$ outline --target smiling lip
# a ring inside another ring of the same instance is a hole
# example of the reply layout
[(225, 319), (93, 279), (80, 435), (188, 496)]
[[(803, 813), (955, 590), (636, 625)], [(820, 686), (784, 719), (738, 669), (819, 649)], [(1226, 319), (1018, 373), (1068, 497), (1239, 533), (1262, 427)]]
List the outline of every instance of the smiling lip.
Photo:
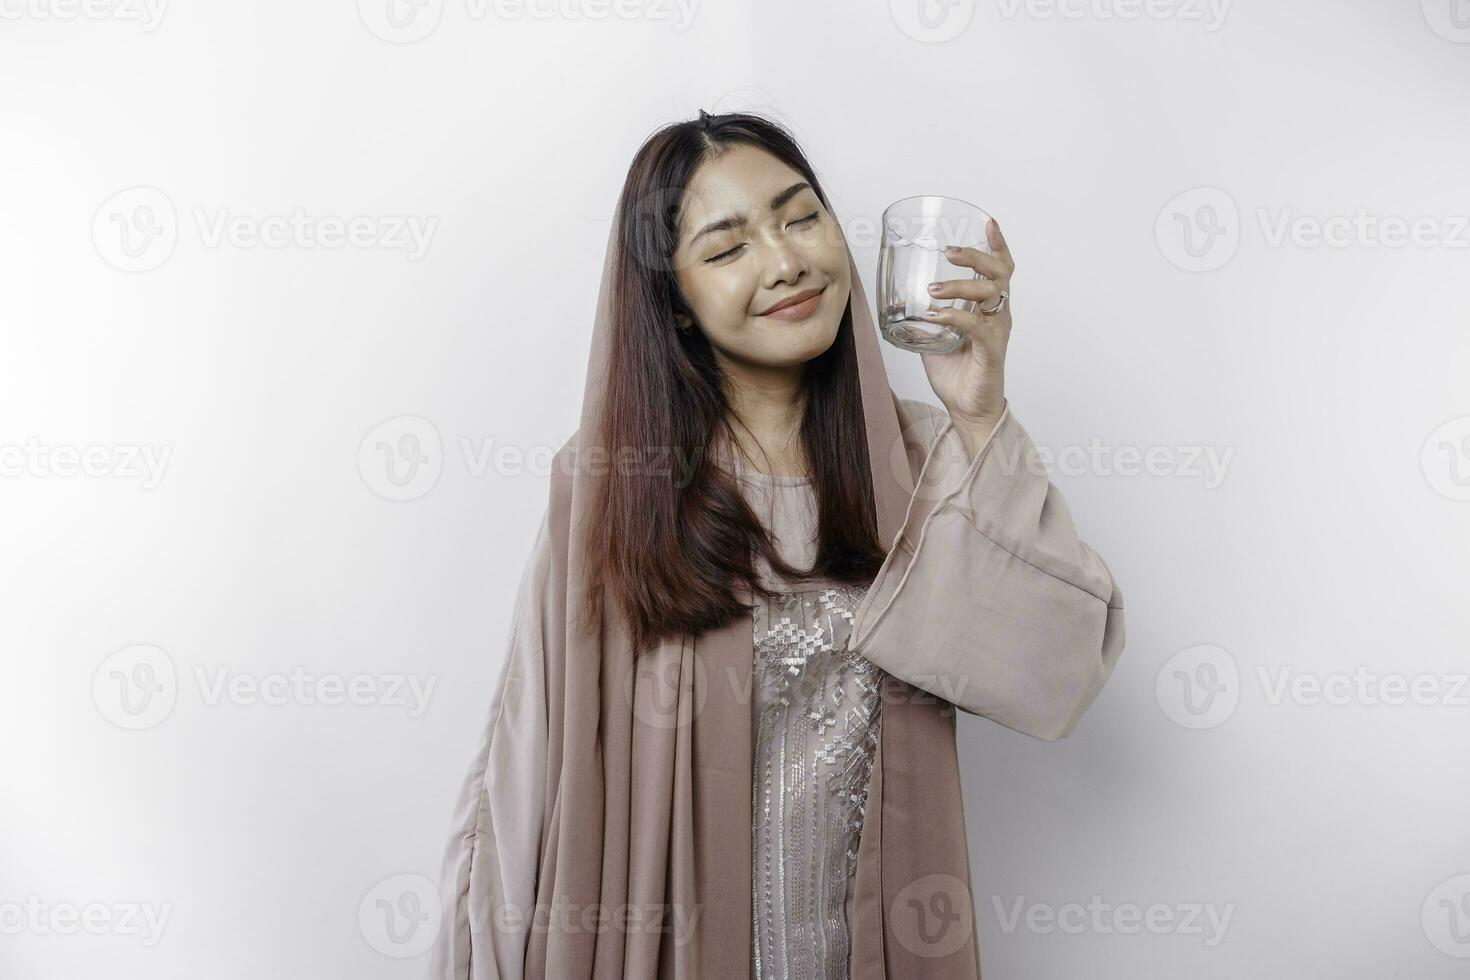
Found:
[(820, 302), (820, 297), (826, 287), (818, 289), (805, 290), (767, 310), (760, 315), (781, 319), (792, 320), (803, 319), (811, 315), (816, 309)]

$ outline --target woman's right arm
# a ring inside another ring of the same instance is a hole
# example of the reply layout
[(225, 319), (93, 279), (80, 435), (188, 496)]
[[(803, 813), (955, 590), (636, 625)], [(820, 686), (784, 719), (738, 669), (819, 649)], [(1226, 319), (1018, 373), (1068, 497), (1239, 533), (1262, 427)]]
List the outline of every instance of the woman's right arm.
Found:
[(440, 878), (442, 923), (431, 953), (430, 980), (520, 980), (523, 975), (525, 950), (536, 896), (545, 794), (547, 723), (543, 637), (551, 568), (548, 516), (544, 514), (534, 548), (523, 572), (515, 604), (507, 652), (491, 700), (479, 746), (459, 795)]

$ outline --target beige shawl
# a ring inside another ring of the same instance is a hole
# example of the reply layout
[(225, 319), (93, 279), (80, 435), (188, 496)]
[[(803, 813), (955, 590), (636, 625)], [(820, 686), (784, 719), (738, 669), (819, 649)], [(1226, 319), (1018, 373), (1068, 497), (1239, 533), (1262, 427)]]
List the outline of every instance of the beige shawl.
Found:
[[(580, 430), (556, 454), (545, 525), (522, 587), (519, 651), (503, 670), (486, 732), (461, 794), (443, 873), (443, 920), (430, 971), (434, 978), (732, 978), (750, 975), (752, 938), (752, 618), (634, 657), (617, 623), (579, 633), (584, 557), (580, 523), (609, 457), (593, 458), (580, 438), (594, 432), (603, 397), (614, 242), (609, 239), (585, 385)], [(892, 547), (854, 620), (851, 645), (888, 673), (856, 875), (851, 974), (857, 980), (979, 977), (979, 961), (952, 705), (1041, 739), (1065, 738), (1106, 681), (1123, 646), (1122, 596), (1104, 562), (1076, 536), (1065, 503), (1030, 454), (1033, 444), (1009, 410), (973, 461), (939, 408), (895, 397), (889, 386), (873, 321), (857, 270), (852, 264), (852, 312), (878, 528)], [(517, 837), (515, 807), (524, 807)]]

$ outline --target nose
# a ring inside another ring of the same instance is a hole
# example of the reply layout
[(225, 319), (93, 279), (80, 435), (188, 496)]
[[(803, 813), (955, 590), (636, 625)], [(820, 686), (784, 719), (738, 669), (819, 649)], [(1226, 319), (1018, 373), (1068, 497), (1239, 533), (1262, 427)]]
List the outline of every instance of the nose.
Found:
[(809, 267), (803, 251), (784, 235), (777, 234), (768, 237), (765, 247), (764, 284), (767, 289), (772, 288), (778, 284), (795, 282)]

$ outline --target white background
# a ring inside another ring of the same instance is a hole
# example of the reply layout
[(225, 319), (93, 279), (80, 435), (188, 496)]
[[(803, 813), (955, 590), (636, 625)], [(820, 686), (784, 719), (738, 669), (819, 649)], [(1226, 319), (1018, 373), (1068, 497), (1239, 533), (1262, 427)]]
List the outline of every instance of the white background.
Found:
[[(384, 1), (73, 7), (39, 0), (0, 0), (0, 628), (0, 974), (7, 978), (397, 978), (422, 971), (413, 936), (387, 935), (379, 905), (437, 873), (452, 807), (503, 655), (514, 593), (546, 499), (546, 458), (576, 427), (598, 274), (613, 204), (634, 150), (657, 126), (708, 111), (764, 111), (794, 129), (850, 231), (871, 295), (872, 223), (890, 200), (924, 192), (966, 197), (997, 214), (1018, 259), (1007, 389), (1015, 415), (1044, 448), (1101, 446), (1103, 461), (1055, 475), (1083, 535), (1106, 559), (1126, 594), (1128, 644), (1112, 680), (1069, 740), (1048, 744), (963, 715), (966, 811), (985, 978), (1455, 978), (1470, 968), (1470, 691), (1459, 686), (1470, 667), (1470, 333), (1467, 328), (1470, 6), (1463, 0), (1243, 3), (961, 0), (921, 11), (908, 2), (631, 4), (617, 13), (431, 0), (391, 23)], [(221, 216), (246, 228), (299, 209), (310, 223), (365, 217), (366, 246), (291, 237), (274, 247), (209, 235)], [(370, 704), (264, 703), (244, 686), (298, 669), (331, 685), (365, 674)], [(427, 462), (407, 487), (391, 483), (378, 443), (399, 451), (415, 433)], [(917, 357), (884, 345), (894, 389), (933, 402)], [(151, 717), (128, 714), (119, 694), (142, 662), (162, 685)], [(1151, 475), (1105, 465), (1129, 446), (1160, 461)], [(392, 233), (399, 216), (431, 229), (419, 254)], [(1129, 911), (1155, 906), (1161, 932), (1127, 931)], [(1291, 685), (1317, 678), (1347, 695), (1334, 704)], [(1383, 704), (1394, 677), (1427, 695)], [(418, 708), (394, 676), (434, 684)], [(1420, 243), (1396, 244), (1392, 227), (1419, 220)], [(477, 455), (503, 447), (533, 455), (524, 465)], [(1313, 222), (1347, 232), (1332, 245), (1312, 240)], [(161, 935), (128, 913), (167, 914)], [(167, 454), (152, 477), (133, 453)], [(91, 476), (66, 464), (93, 446)]]

